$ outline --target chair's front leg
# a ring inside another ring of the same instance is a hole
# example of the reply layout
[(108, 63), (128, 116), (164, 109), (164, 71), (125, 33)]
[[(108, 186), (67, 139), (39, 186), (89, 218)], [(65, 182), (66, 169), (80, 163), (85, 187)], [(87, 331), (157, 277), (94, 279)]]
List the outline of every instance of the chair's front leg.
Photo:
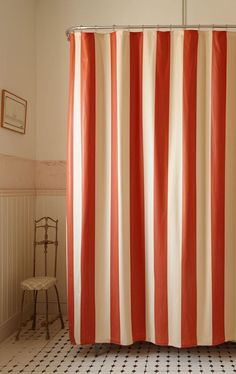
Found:
[(50, 339), (49, 330), (48, 315), (48, 292), (49, 291), (45, 290), (46, 302), (46, 338), (47, 340)]
[(19, 338), (22, 326), (23, 316), (23, 311), (24, 301), (25, 291), (24, 289), (22, 293), (21, 308), (20, 315), (19, 328), (16, 336), (16, 340), (19, 340)]
[(34, 291), (34, 312), (32, 325), (32, 329), (35, 330), (36, 326), (36, 315), (37, 299), (38, 291), (36, 291), (38, 290)]
[(58, 307), (59, 315), (61, 322), (61, 327), (63, 330), (64, 326), (64, 323), (61, 310), (59, 295), (58, 290), (56, 285), (54, 285), (55, 290), (56, 292)]

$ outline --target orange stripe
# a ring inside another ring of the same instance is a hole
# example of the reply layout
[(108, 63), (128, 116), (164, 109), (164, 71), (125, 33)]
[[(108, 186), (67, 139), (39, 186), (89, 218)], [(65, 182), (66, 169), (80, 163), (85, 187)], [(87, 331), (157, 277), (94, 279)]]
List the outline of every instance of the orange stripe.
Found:
[(197, 61), (198, 31), (184, 31), (184, 38), (183, 73), (183, 183), (182, 212), (183, 216), (182, 237), (182, 289), (181, 332), (181, 342), (182, 346), (192, 346), (197, 344), (196, 329), (197, 316), (196, 315), (196, 100), (197, 78)]
[[(96, 134), (95, 127), (95, 41), (93, 33), (82, 33), (81, 38), (81, 111), (82, 137), (82, 173), (83, 177), (82, 186), (82, 199), (83, 203), (82, 216), (81, 261), (81, 344), (95, 343), (95, 138)], [(80, 210), (80, 207), (75, 208)]]
[(154, 161), (154, 261), (155, 283), (155, 338), (157, 344), (168, 344), (168, 312), (167, 289), (167, 220), (168, 184), (168, 164), (169, 120), (169, 97), (170, 75), (170, 32), (157, 32), (156, 70), (155, 117)]
[(224, 333), (224, 244), (225, 230), (224, 226), (225, 186), (225, 137), (226, 115), (226, 73), (227, 39), (226, 32), (213, 31), (212, 58), (212, 116), (211, 155), (211, 174), (212, 178), (211, 187), (211, 209), (212, 231), (212, 310), (213, 344), (223, 342), (225, 338)]
[(142, 74), (143, 34), (140, 32), (131, 32), (130, 35), (130, 229), (131, 273), (131, 305), (132, 327), (133, 340), (145, 340), (146, 336), (145, 315), (145, 248), (144, 225), (144, 181), (143, 158), (143, 145), (142, 122)]
[(111, 246), (110, 269), (111, 283), (110, 287), (111, 317), (111, 342), (120, 344), (120, 325), (119, 302), (119, 267), (118, 248), (119, 244), (118, 237), (118, 165), (117, 132), (117, 83), (116, 48), (116, 32), (110, 34), (111, 56), (111, 104), (112, 110), (111, 127)]
[(75, 38), (73, 32), (70, 36), (70, 67), (69, 90), (68, 117), (67, 149), (67, 245), (68, 267), (68, 309), (69, 331), (70, 339), (73, 344), (75, 344), (74, 333), (74, 279), (73, 242), (73, 123), (74, 101), (74, 89), (75, 67)]

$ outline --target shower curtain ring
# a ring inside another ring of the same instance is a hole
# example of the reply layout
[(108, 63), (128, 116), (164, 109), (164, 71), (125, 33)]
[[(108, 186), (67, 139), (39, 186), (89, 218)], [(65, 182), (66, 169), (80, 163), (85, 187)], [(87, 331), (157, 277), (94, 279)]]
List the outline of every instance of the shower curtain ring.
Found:
[(113, 33), (115, 30), (115, 24), (113, 24)]

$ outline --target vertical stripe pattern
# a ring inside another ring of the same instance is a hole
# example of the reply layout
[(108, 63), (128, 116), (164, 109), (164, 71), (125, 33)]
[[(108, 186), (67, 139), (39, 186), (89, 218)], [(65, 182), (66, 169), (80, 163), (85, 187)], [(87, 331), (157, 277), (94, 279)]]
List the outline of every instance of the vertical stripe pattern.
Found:
[(73, 140), (74, 136), (73, 131), (74, 124), (73, 120), (74, 112), (74, 97), (75, 75), (75, 37), (72, 33), (70, 36), (70, 66), (69, 89), (68, 118), (68, 127), (67, 150), (67, 247), (68, 283), (68, 315), (70, 334), (70, 339), (72, 343), (75, 343), (74, 332), (74, 247), (73, 224), (73, 214), (74, 210), (73, 205), (73, 158), (73, 148), (74, 150)]
[(198, 38), (198, 53), (197, 76), (197, 110), (196, 119), (197, 123), (196, 128), (196, 215), (196, 270), (197, 292), (197, 343), (201, 345), (205, 344), (212, 345), (212, 274), (211, 251), (211, 82), (212, 42), (212, 33), (200, 31)]
[(78, 344), (91, 344), (97, 342), (110, 342), (127, 345), (135, 341), (146, 340), (156, 344), (180, 347), (217, 344), (230, 340), (236, 340), (235, 248), (236, 242), (235, 230), (236, 210), (235, 192), (236, 182), (236, 146), (235, 142), (236, 104), (236, 90), (235, 67), (236, 59), (235, 34), (231, 32), (182, 30), (168, 32), (156, 31), (131, 32), (120, 30), (112, 33), (78, 33), (70, 35), (70, 70), (68, 126), (67, 201), (68, 311), (71, 342)]
[(131, 301), (132, 323), (132, 330), (133, 340), (145, 340), (146, 336), (146, 319), (145, 296), (145, 246), (144, 223), (144, 182), (143, 159), (143, 134), (142, 111), (142, 87), (143, 47), (143, 33), (138, 32), (136, 33), (130, 33), (130, 244), (131, 266)]
[(129, 161), (130, 149), (130, 133), (129, 129), (130, 119), (130, 42), (129, 33), (125, 31), (120, 31), (116, 33), (117, 39), (117, 104), (118, 160), (118, 208), (119, 212), (118, 225), (119, 257), (119, 286), (120, 308), (120, 341), (124, 344), (129, 344), (132, 340), (131, 315), (131, 295), (130, 242), (130, 165)]
[(212, 317), (213, 337), (213, 343), (216, 344), (224, 341), (224, 256), (225, 224), (224, 220), (225, 214), (224, 210), (225, 198), (225, 140), (226, 108), (226, 71), (227, 45), (226, 32), (213, 32), (212, 49), (212, 109), (211, 148), (211, 172), (212, 176), (211, 183), (211, 206), (212, 224), (211, 228), (212, 232), (212, 293), (213, 313)]
[(167, 233), (168, 181), (168, 161), (169, 127), (169, 94), (170, 72), (170, 32), (157, 32), (156, 63), (155, 109), (154, 162), (154, 249), (155, 253), (154, 258), (155, 280), (155, 340), (157, 344), (168, 344), (168, 312), (167, 289)]
[(236, 300), (233, 296), (235, 291), (236, 277), (235, 267), (236, 259), (236, 232), (235, 228), (236, 216), (236, 193), (236, 173), (233, 172), (236, 170), (236, 159), (235, 155), (236, 143), (236, 112), (235, 107), (236, 87), (235, 83), (236, 79), (236, 71), (235, 67), (236, 59), (236, 33), (230, 32), (227, 36), (227, 63), (226, 100), (227, 104), (226, 109), (226, 120), (225, 167), (225, 266), (224, 270), (225, 274), (225, 285), (224, 289), (225, 297), (225, 313), (224, 317), (225, 325), (225, 340), (233, 340), (236, 332)]
[[(81, 75), (80, 73), (81, 67), (81, 34), (76, 34), (75, 37), (76, 41), (75, 46), (75, 82), (79, 82), (74, 87), (74, 113), (73, 123), (75, 124), (73, 130), (73, 199), (75, 207), (82, 207), (83, 202), (82, 199), (82, 164), (81, 131), (81, 121), (80, 108), (77, 104), (81, 99), (81, 89), (80, 91), (81, 83), (80, 79)], [(74, 295), (74, 314), (79, 317), (74, 320), (74, 332), (76, 342), (80, 336), (80, 312), (81, 314), (80, 306), (81, 284), (81, 253), (82, 213), (82, 209), (73, 209), (73, 223), (74, 221), (73, 239), (74, 245), (77, 251), (74, 251), (74, 267), (80, 271), (74, 271), (74, 284), (76, 284), (76, 292)]]
[(184, 35), (183, 88), (183, 180), (182, 197), (183, 203), (182, 207), (183, 211), (182, 218), (182, 283), (181, 287), (182, 291), (182, 301), (181, 332), (182, 346), (196, 345), (196, 108), (197, 56), (198, 35), (197, 31), (186, 31)]
[(142, 89), (143, 93), (142, 108), (143, 134), (143, 152), (144, 174), (144, 197), (145, 219), (145, 273), (151, 275), (145, 278), (145, 299), (146, 305), (145, 309), (146, 319), (146, 339), (153, 341), (155, 336), (154, 303), (154, 241), (153, 228), (154, 220), (153, 201), (154, 179), (154, 132), (155, 110), (155, 80), (152, 78), (155, 76), (156, 58), (156, 32), (144, 32), (143, 37), (143, 66)]
[(112, 33), (110, 36), (111, 60), (111, 132), (111, 223), (110, 227), (111, 243), (111, 259), (110, 263), (111, 285), (111, 300), (110, 304), (111, 322), (111, 340), (118, 343), (120, 342), (120, 326), (119, 303), (119, 248), (118, 225), (118, 219), (119, 215), (118, 206), (118, 152), (117, 140), (118, 142), (117, 133), (117, 62), (116, 51), (117, 47), (116, 42), (116, 34)]
[(82, 209), (81, 260), (81, 269), (78, 269), (75, 264), (74, 271), (81, 271), (81, 316), (80, 320), (81, 330), (81, 343), (85, 344), (95, 340), (95, 164), (96, 126), (95, 111), (96, 106), (95, 99), (95, 38), (93, 34), (83, 33), (81, 37), (81, 126), (82, 142), (81, 146), (82, 156), (82, 206), (74, 207), (74, 209)]
[(181, 346), (181, 278), (182, 246), (182, 187), (183, 149), (182, 147), (183, 143), (182, 139), (183, 135), (183, 48), (184, 34), (181, 30), (180, 32), (171, 33), (170, 82), (169, 133), (168, 156), (168, 189), (167, 193), (168, 197), (167, 226), (167, 288), (168, 310), (168, 330), (169, 342), (171, 341), (174, 346)]
[[(97, 136), (95, 138), (95, 228), (95, 311), (96, 315), (95, 318), (97, 322), (95, 325), (96, 337), (96, 341), (100, 342), (109, 341), (110, 337), (110, 229), (111, 207), (111, 75), (110, 52), (110, 38), (109, 34), (103, 34), (95, 33), (95, 69), (96, 95), (96, 113), (95, 120)], [(103, 308), (99, 307), (103, 304)]]

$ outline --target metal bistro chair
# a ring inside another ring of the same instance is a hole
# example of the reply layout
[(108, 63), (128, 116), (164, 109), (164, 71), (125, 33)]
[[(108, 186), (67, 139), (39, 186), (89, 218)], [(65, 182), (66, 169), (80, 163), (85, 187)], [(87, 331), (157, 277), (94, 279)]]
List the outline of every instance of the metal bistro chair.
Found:
[[(49, 288), (54, 287), (56, 294), (58, 306), (59, 316), (61, 323), (61, 328), (64, 329), (64, 324), (61, 309), (58, 290), (56, 285), (57, 279), (56, 280), (57, 259), (58, 237), (58, 220), (55, 220), (49, 217), (42, 217), (41, 219), (35, 220), (34, 231), (34, 244), (33, 267), (33, 277), (26, 279), (21, 282), (22, 295), (21, 308), (20, 323), (18, 331), (16, 336), (16, 340), (19, 340), (19, 336), (21, 331), (22, 325), (23, 316), (24, 298), (26, 291), (33, 291), (34, 295), (34, 312), (32, 320), (32, 329), (35, 330), (36, 324), (36, 311), (37, 299), (38, 291), (45, 291), (46, 303), (46, 339), (50, 338), (49, 332), (48, 309), (48, 292)], [(44, 250), (44, 276), (36, 276), (36, 246), (43, 246)], [(55, 249), (54, 252), (55, 257), (54, 262), (54, 277), (48, 276), (48, 272), (47, 255), (50, 246), (54, 246)], [(41, 231), (41, 238), (42, 236), (42, 229), (44, 234), (43, 240), (37, 240)], [(48, 240), (51, 235), (53, 240)]]

